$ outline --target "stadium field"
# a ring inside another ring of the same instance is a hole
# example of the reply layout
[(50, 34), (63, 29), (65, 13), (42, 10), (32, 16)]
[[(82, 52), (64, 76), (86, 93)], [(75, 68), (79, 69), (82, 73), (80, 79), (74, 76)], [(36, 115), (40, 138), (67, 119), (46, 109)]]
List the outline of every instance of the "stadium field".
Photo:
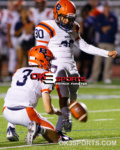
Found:
[[(112, 85), (106, 85), (101, 82), (102, 83), (96, 84), (90, 84), (86, 86), (81, 86), (81, 87), (78, 92), (78, 101), (82, 102), (87, 106), (88, 110), (88, 121), (85, 123), (79, 122), (72, 117), (73, 123), (72, 132), (66, 134), (69, 136), (73, 137), (73, 141), (67, 142), (61, 142), (57, 144), (50, 144), (46, 141), (40, 136), (35, 140), (34, 141), (32, 146), (26, 145), (25, 141), (25, 137), (27, 133), (27, 128), (22, 126), (16, 125), (16, 132), (18, 133), (19, 137), (19, 142), (9, 142), (6, 138), (7, 122), (3, 117), (2, 113), (2, 109), (4, 101), (4, 97), (6, 93), (9, 86), (4, 84), (0, 87), (0, 138), (0, 149), (4, 149), (31, 150), (85, 150), (120, 150), (120, 80), (113, 80), (113, 81)], [(57, 116), (55, 115), (49, 115), (45, 113), (42, 102), (41, 98), (38, 105), (35, 109), (44, 117), (45, 117), (55, 125), (56, 125), (57, 120)], [(51, 93), (52, 97), (52, 101), (55, 107), (58, 107), (58, 98), (57, 93), (55, 90)]]

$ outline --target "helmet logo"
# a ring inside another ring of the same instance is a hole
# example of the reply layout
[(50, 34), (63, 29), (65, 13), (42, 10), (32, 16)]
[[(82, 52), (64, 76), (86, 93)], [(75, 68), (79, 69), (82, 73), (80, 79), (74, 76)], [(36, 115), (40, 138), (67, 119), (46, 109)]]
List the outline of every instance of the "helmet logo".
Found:
[(56, 6), (56, 10), (59, 11), (61, 7), (62, 6), (58, 3)]
[(39, 53), (47, 54), (47, 49), (43, 48), (40, 48)]

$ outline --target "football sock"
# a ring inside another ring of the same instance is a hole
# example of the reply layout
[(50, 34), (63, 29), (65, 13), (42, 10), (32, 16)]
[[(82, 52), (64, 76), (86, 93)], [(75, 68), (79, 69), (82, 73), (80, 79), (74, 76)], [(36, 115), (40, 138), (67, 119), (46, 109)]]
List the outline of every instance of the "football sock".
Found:
[(64, 107), (61, 109), (62, 115), (63, 116), (59, 116), (58, 121), (56, 125), (56, 130), (58, 131), (62, 131), (62, 121), (65, 119), (71, 119), (71, 114), (68, 108), (69, 107)]
[(62, 124), (63, 116), (59, 116), (58, 119), (56, 126), (56, 130), (58, 131), (62, 131)]
[(68, 107), (63, 107), (61, 110), (62, 114), (65, 120), (66, 119), (71, 119), (71, 115), (69, 110)]
[(7, 128), (10, 127), (15, 128), (15, 125), (9, 122)]

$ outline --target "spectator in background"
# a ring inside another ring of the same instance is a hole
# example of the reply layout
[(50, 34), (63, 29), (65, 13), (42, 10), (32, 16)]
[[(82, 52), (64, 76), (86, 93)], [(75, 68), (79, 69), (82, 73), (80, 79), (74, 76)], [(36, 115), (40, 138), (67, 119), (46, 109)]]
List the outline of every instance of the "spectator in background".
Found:
[[(115, 35), (117, 31), (117, 20), (116, 16), (112, 13), (109, 5), (107, 4), (104, 5), (104, 10), (103, 14), (101, 14), (96, 18), (95, 25), (96, 30), (99, 32), (100, 36), (100, 40), (98, 46), (100, 48), (105, 49), (110, 51), (114, 49), (115, 47), (114, 43), (115, 41)], [(95, 56), (93, 66), (92, 72), (90, 78), (88, 80), (89, 84), (91, 82), (96, 82), (98, 79), (99, 74), (101, 69), (101, 65), (103, 58), (100, 56)], [(110, 76), (112, 63), (112, 58), (105, 58), (105, 62), (104, 66), (103, 77), (104, 83), (110, 84), (111, 82)]]
[(36, 8), (31, 7), (29, 10), (30, 18), (34, 23), (36, 25), (40, 22), (44, 20), (48, 20), (53, 19), (53, 9), (49, 8), (47, 8), (47, 0), (34, 0), (35, 2), (35, 4)]
[(20, 17), (19, 21), (16, 23), (15, 30), (15, 35), (17, 38), (18, 44), (19, 46), (17, 48), (17, 69), (22, 67), (24, 57), (25, 55), (27, 60), (27, 54), (29, 49), (35, 45), (34, 32), (34, 23), (31, 21), (30, 20), (28, 14), (28, 12), (26, 8), (23, 8), (20, 13)]
[(8, 51), (7, 53), (8, 46), (7, 48), (7, 36), (6, 38), (7, 30), (7, 24), (8, 10), (7, 9), (3, 9), (1, 5), (0, 7), (0, 82), (3, 82), (2, 75), (2, 67), (3, 59), (3, 55), (7, 55)]
[(13, 73), (15, 72), (17, 60), (16, 49), (18, 42), (17, 44), (17, 40), (15, 36), (15, 26), (17, 22), (19, 19), (19, 13), (24, 6), (25, 5), (24, 1), (19, 0), (17, 1), (10, 1), (12, 0), (8, 1), (8, 6), (9, 12), (8, 16), (7, 29), (7, 37), (8, 41), (9, 55), (8, 70), (9, 73), (7, 79), (6, 77), (5, 81), (11, 81)]
[[(88, 43), (96, 46), (95, 41), (95, 33), (94, 24), (95, 16), (91, 15), (89, 14), (93, 11), (92, 10), (96, 9), (96, 8), (98, 5), (98, 0), (89, 0), (87, 4), (82, 8), (81, 12), (82, 22), (80, 22), (80, 29), (81, 37)], [(81, 51), (80, 54), (79, 58), (80, 62), (80, 68), (78, 69), (80, 74), (82, 75), (80, 76), (86, 76), (88, 78), (90, 75), (92, 67), (93, 59), (93, 55), (86, 54), (85, 52)], [(85, 68), (89, 69), (88, 70), (86, 74)]]

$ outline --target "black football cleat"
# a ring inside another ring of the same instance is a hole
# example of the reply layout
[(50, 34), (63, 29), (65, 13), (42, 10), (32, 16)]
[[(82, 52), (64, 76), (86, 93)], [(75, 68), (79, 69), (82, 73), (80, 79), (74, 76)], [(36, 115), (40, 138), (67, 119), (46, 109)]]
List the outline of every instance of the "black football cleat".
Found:
[(13, 128), (9, 126), (7, 130), (7, 139), (12, 142), (12, 141), (15, 142), (15, 141), (19, 141), (19, 137), (15, 131), (15, 128)]
[(62, 131), (57, 131), (58, 133), (61, 137), (61, 141), (69, 141), (74, 139), (72, 138), (67, 136), (65, 132), (64, 134)]

